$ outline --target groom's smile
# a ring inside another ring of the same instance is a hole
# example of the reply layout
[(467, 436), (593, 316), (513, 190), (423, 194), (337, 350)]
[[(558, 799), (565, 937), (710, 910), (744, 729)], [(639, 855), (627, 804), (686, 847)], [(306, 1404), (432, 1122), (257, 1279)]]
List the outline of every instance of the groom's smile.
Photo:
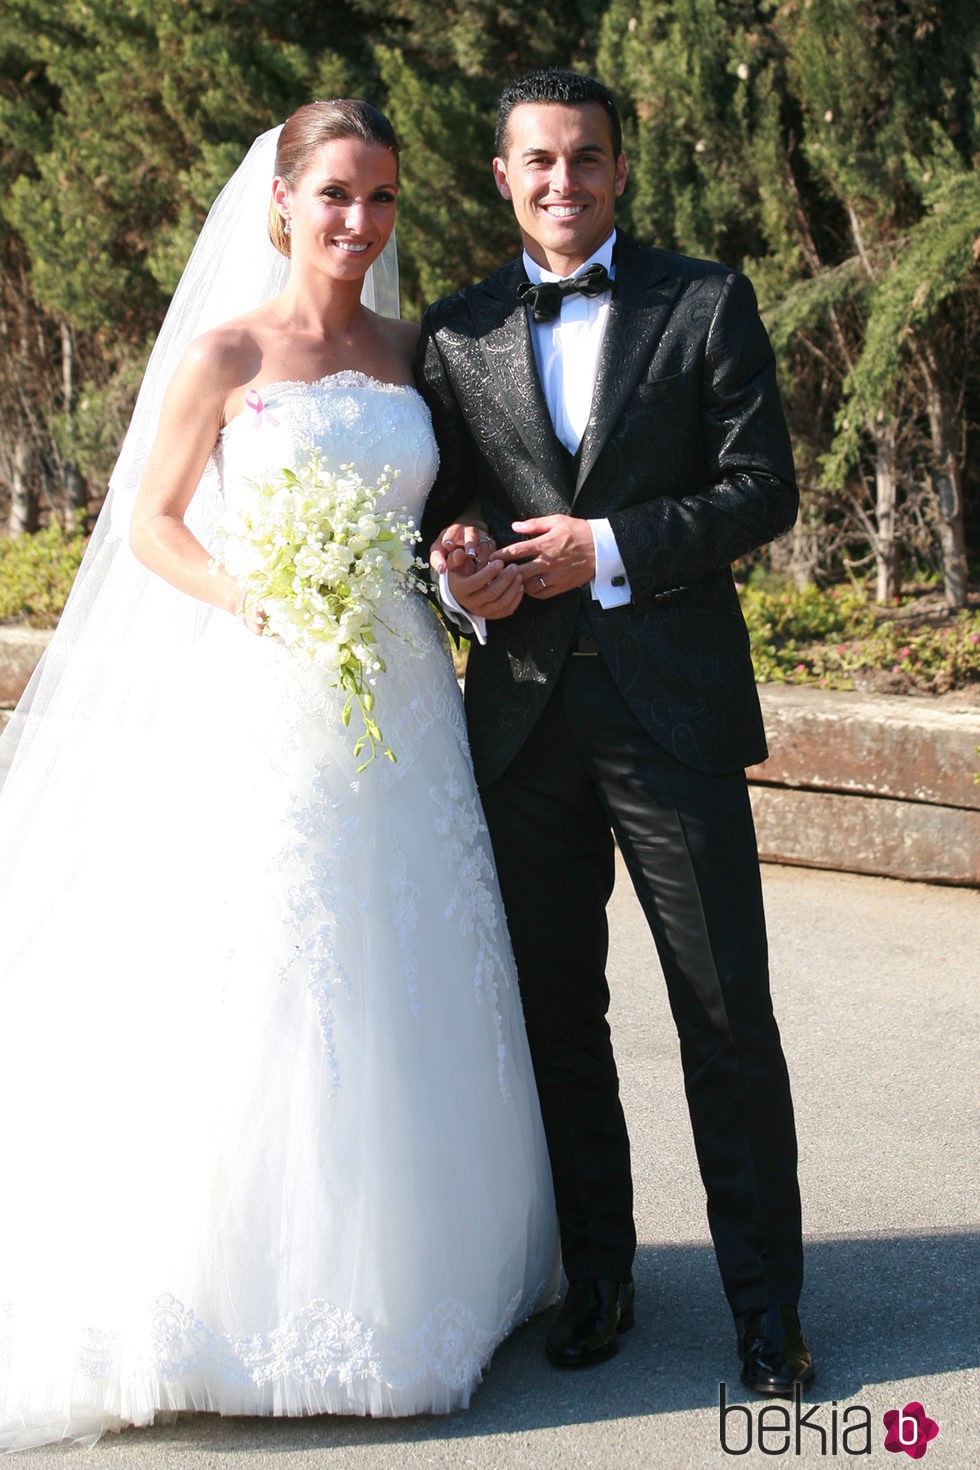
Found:
[(624, 154), (614, 155), (610, 121), (599, 104), (525, 103), (514, 108), (507, 123), (503, 154), (493, 160), (494, 177), (501, 195), (512, 204), (527, 253), (543, 267), (564, 276), (572, 273), (588, 260), (613, 231), (615, 219), (615, 202), (625, 186), (627, 170)]

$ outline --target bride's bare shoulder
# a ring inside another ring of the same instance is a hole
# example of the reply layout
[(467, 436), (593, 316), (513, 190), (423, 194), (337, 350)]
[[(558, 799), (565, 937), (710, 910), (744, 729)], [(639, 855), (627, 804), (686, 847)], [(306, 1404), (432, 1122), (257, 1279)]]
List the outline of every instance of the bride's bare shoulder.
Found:
[(383, 329), (388, 335), (390, 341), (393, 346), (409, 353), (413, 353), (417, 344), (420, 329), (418, 324), (407, 319), (379, 318)]
[(402, 319), (377, 317), (376, 320), (386, 355), (398, 364), (400, 372), (399, 379), (409, 384), (413, 381), (412, 366), (419, 334), (419, 327), (416, 323)]
[(256, 312), (223, 324), (200, 335), (191, 345), (185, 357), (185, 363), (193, 375), (206, 375), (215, 383), (228, 387), (250, 380), (257, 372), (263, 357), (261, 341), (262, 321)]

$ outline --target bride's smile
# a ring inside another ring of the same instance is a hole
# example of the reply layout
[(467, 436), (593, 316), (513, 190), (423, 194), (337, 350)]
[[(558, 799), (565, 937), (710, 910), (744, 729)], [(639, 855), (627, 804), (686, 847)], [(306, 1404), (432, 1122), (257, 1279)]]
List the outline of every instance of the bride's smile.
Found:
[(274, 198), (281, 217), (289, 222), (290, 253), (295, 269), (321, 268), (343, 280), (358, 281), (381, 252), (394, 226), (398, 184), (397, 162), (388, 148), (353, 138), (341, 138), (322, 144), (292, 190), (284, 179), (276, 179)]

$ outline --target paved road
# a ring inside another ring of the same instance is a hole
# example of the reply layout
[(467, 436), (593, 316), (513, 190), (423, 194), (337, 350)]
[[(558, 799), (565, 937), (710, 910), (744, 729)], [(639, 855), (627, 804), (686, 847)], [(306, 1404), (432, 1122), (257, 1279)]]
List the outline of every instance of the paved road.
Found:
[[(613, 913), (613, 1022), (638, 1182), (638, 1324), (615, 1361), (581, 1374), (553, 1371), (542, 1358), (543, 1323), (529, 1323), (500, 1349), (470, 1412), (443, 1419), (386, 1422), (345, 1419), (265, 1422), (198, 1417), (106, 1438), (92, 1451), (45, 1450), (19, 1456), (15, 1468), (71, 1466), (79, 1470), (488, 1470), (683, 1470), (719, 1465), (848, 1464), (901, 1466), (910, 1462), (884, 1451), (882, 1413), (917, 1399), (940, 1428), (926, 1455), (930, 1470), (966, 1470), (980, 1464), (978, 1180), (976, 987), (980, 933), (980, 897), (973, 892), (771, 866), (765, 870), (777, 1008), (793, 1078), (802, 1151), (801, 1175), (809, 1249), (804, 1318), (821, 1375), (809, 1399), (819, 1407), (800, 1432), (801, 1454), (773, 1414), (760, 1453), (758, 1407), (739, 1389), (730, 1323), (706, 1237), (703, 1204), (684, 1107), (675, 1042), (655, 956), (627, 881), (618, 884)], [(727, 1454), (719, 1439), (719, 1381), (733, 1403), (751, 1405), (727, 1417)]]

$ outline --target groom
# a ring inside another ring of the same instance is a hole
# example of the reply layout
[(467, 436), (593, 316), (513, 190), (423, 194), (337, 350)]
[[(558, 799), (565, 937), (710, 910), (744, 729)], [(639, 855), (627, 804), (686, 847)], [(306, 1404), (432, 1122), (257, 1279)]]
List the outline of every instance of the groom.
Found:
[[(447, 598), (474, 626), (465, 692), (470, 739), (512, 936), (554, 1175), (568, 1293), (546, 1343), (552, 1363), (580, 1367), (609, 1357), (633, 1321), (634, 1232), (629, 1148), (606, 1016), (607, 903), (613, 887), (615, 838), (655, 939), (679, 1036), (687, 1097), (718, 1265), (735, 1320), (744, 1383), (760, 1393), (790, 1395), (814, 1373), (796, 1310), (802, 1279), (801, 1223), (791, 1091), (770, 1000), (760, 873), (743, 767), (767, 754), (746, 633), (729, 564), (789, 529), (799, 506), (791, 453), (775, 381), (773, 356), (747, 279), (720, 266), (642, 247), (615, 230), (615, 206), (627, 176), (615, 103), (603, 85), (581, 75), (548, 69), (509, 84), (500, 101), (493, 168), (498, 191), (514, 208), (524, 256), (425, 313), (418, 370), (440, 445), (441, 467), (422, 526)], [(475, 494), (492, 539), (456, 524)]]

